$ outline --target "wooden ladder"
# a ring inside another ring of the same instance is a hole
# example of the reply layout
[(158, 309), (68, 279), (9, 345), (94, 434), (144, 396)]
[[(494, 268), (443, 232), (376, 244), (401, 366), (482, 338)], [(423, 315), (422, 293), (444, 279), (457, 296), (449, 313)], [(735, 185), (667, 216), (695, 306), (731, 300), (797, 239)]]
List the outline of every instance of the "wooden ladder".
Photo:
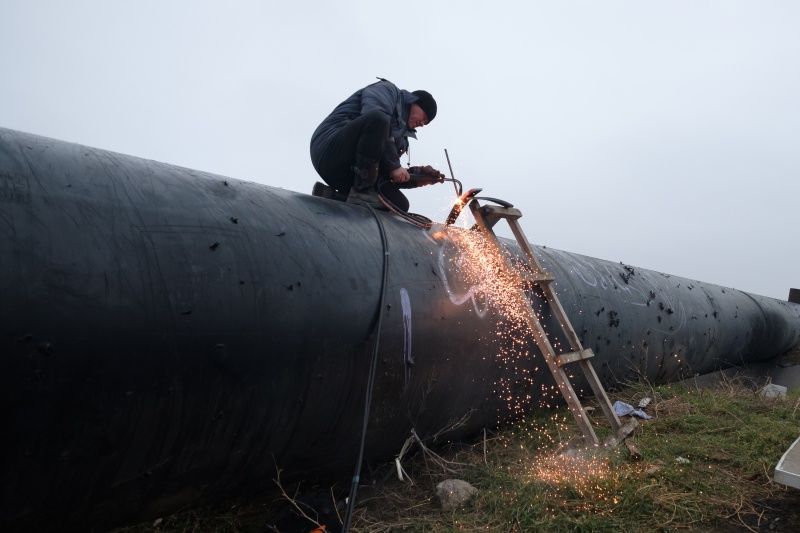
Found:
[[(589, 359), (594, 355), (591, 349), (583, 348), (551, 284), (555, 277), (544, 270), (534, 254), (518, 222), (522, 214), (519, 210), (509, 206), (482, 205), (474, 198), (469, 205), (478, 227), (486, 236), (504, 262), (509, 272), (517, 278), (521, 302), (527, 307), (526, 318), (539, 349), (544, 358), (588, 445), (599, 445), (599, 441), (582, 405), (570, 382), (564, 367), (569, 364), (578, 363), (613, 430), (613, 436), (605, 441), (606, 445), (614, 446), (625, 439), (637, 425), (635, 418), (623, 426), (614, 411), (606, 392)], [(557, 354), (554, 349), (524, 289), (534, 286), (539, 286), (570, 345), (570, 352)], [(506, 219), (533, 272), (521, 270), (512, 265), (501, 247), (492, 228), (501, 219)], [(632, 445), (626, 442), (633, 455), (639, 454)]]

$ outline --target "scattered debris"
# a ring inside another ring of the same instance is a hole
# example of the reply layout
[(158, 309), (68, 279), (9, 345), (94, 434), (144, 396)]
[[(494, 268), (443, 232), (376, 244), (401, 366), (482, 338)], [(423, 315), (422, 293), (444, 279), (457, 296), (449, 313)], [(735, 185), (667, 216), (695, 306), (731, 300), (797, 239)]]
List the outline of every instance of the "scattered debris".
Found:
[(652, 399), (648, 397), (645, 397), (647, 398), (643, 398), (638, 404), (638, 407), (642, 409), (645, 408), (651, 403)]
[(478, 492), (477, 488), (465, 481), (457, 479), (450, 479), (440, 482), (436, 487), (436, 493), (440, 500), (443, 510), (448, 511), (452, 511), (460, 507), (464, 504), (474, 495)]
[(619, 416), (634, 415), (640, 418), (645, 419), (649, 419), (654, 418), (643, 411), (635, 409), (632, 405), (620, 401), (616, 401), (613, 405), (614, 412)]
[(627, 439), (638, 426), (638, 422), (635, 418), (631, 418), (618, 429), (617, 433), (612, 435), (604, 441), (604, 447), (609, 448), (613, 448), (620, 444), (620, 442), (624, 442), (631, 452), (631, 453), (636, 461), (642, 457), (636, 448), (628, 443)]
[(761, 389), (759, 392), (760, 395), (766, 398), (778, 398), (782, 399), (786, 398), (787, 391), (787, 387), (782, 386), (775, 384), (769, 384)]
[(675, 462), (679, 464), (689, 464), (690, 462), (690, 460), (686, 458), (678, 456), (678, 457), (675, 458)]

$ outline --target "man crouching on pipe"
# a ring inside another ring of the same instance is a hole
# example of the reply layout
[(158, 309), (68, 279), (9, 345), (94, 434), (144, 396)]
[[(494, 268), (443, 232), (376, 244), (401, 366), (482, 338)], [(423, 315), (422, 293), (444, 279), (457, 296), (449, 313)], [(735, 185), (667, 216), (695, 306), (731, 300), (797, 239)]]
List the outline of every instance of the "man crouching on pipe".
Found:
[(379, 200), (376, 189), (379, 180), (389, 182), (381, 185), (381, 193), (393, 204), (403, 211), (409, 211), (409, 201), (399, 188), (409, 188), (409, 171), (400, 165), (400, 156), (408, 151), (408, 137), (416, 138), (416, 129), (427, 125), (435, 118), (437, 111), (436, 100), (426, 91), (420, 90), (412, 92), (402, 90), (387, 80), (379, 77), (379, 81), (357, 91), (334, 109), (313, 133), (310, 145), (311, 160), (315, 169), (330, 188), (317, 184), (314, 195), (345, 200), (350, 203), (384, 209), (383, 203)]

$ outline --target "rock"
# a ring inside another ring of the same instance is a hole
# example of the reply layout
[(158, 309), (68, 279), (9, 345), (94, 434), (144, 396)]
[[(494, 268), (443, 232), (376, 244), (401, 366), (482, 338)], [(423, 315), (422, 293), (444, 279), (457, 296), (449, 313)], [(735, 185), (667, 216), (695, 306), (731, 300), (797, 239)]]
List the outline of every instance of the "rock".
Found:
[(441, 502), (442, 509), (446, 511), (452, 511), (458, 508), (468, 501), (478, 490), (466, 481), (455, 479), (450, 479), (439, 483), (436, 487), (436, 493)]
[(646, 469), (646, 473), (650, 475), (652, 475), (661, 470), (664, 466), (662, 462), (658, 461), (654, 463), (650, 466), (650, 467)]
[(786, 387), (774, 384), (770, 384), (761, 389), (760, 393), (763, 397), (768, 398), (780, 398), (782, 399), (786, 397), (787, 389)]

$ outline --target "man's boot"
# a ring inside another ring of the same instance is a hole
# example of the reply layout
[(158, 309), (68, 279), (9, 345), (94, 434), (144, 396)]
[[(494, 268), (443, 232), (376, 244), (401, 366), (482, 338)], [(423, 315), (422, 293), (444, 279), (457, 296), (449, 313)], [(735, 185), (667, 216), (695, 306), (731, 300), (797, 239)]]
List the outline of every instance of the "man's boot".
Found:
[(316, 182), (312, 189), (312, 194), (313, 196), (325, 198), (346, 202), (348, 196), (344, 194), (337, 191), (332, 187), (328, 185), (324, 184), (320, 182)]
[(378, 162), (357, 155), (356, 164), (353, 168), (355, 175), (354, 182), (347, 198), (347, 203), (366, 206), (381, 209), (385, 209), (384, 205), (379, 199), (375, 187), (378, 176)]

